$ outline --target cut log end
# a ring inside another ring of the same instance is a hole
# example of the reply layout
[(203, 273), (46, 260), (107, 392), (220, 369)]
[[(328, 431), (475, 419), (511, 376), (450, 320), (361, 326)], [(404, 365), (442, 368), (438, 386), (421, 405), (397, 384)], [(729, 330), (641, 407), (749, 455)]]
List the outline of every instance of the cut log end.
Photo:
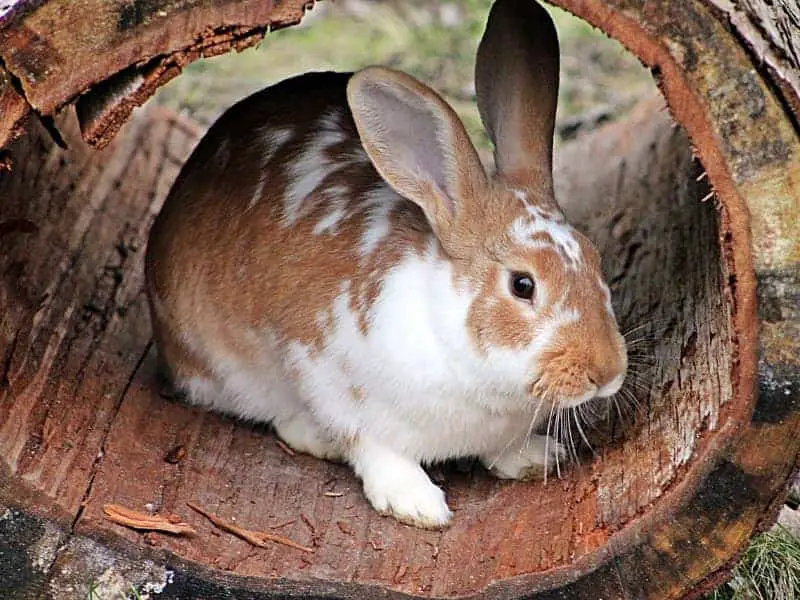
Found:
[[(616, 12), (616, 3), (564, 1), (564, 5), (618, 38), (658, 72), (675, 124), (660, 99), (643, 102), (624, 120), (575, 139), (556, 156), (556, 191), (568, 217), (596, 241), (631, 350), (631, 377), (619, 403), (598, 409), (593, 428), (571, 430), (578, 456), (556, 479), (527, 483), (497, 481), (471, 462), (434, 468), (456, 516), (445, 531), (420, 531), (376, 514), (367, 504), (352, 473), (344, 467), (283, 450), (268, 429), (246, 425), (160, 397), (142, 279), (142, 257), (147, 231), (200, 130), (157, 106), (137, 111), (117, 135), (113, 133), (187, 54), (188, 42), (171, 54), (160, 47), (159, 27), (144, 19), (132, 34), (142, 52), (137, 68), (129, 58), (76, 78), (84, 83), (104, 81), (57, 122), (69, 149), (59, 149), (35, 118), (28, 120), (25, 137), (0, 139), (15, 168), (0, 174), (0, 307), (0, 501), (53, 524), (64, 549), (98, 540), (110, 550), (135, 551), (179, 567), (185, 589), (265, 589), (273, 598), (292, 593), (351, 597), (381, 588), (416, 597), (553, 598), (674, 598), (709, 587), (743, 548), (751, 534), (774, 517), (800, 446), (800, 306), (800, 252), (797, 248), (799, 145), (783, 105), (752, 72), (749, 56), (701, 1), (675, 1), (665, 13)], [(50, 88), (47, 79), (0, 87), (0, 129), (19, 126), (30, 105), (54, 108), (74, 96)], [(267, 24), (289, 22), (303, 3), (228, 2), (220, 3), (248, 25), (220, 41), (248, 40)], [(139, 531), (107, 518), (106, 505), (127, 507), (121, 518), (152, 526), (146, 515), (179, 513), (194, 534), (187, 536)], [(716, 55), (698, 62), (696, 47), (713, 34)], [(174, 32), (183, 10), (167, 14), (161, 31)], [(0, 32), (0, 40), (22, 44), (19, 29)], [(193, 23), (214, 22), (216, 16), (198, 7)], [(760, 396), (756, 404), (754, 380), (760, 343)], [(670, 10), (692, 12), (693, 19), (671, 20)], [(22, 56), (6, 66), (27, 69)], [(725, 87), (725, 78), (746, 84)]]

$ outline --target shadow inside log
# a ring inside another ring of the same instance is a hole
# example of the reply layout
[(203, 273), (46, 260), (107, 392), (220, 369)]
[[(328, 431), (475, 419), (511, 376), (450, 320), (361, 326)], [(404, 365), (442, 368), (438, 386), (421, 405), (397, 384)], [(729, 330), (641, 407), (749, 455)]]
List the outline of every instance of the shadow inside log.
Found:
[[(342, 592), (375, 585), (418, 597), (448, 597), (494, 591), (495, 597), (552, 586), (571, 566), (590, 563), (613, 542), (618, 550), (632, 544), (629, 525), (664, 499), (703, 452), (725, 415), (735, 361), (728, 278), (719, 242), (718, 213), (702, 175), (681, 129), (673, 126), (660, 100), (644, 102), (624, 121), (607, 125), (564, 146), (557, 156), (556, 192), (568, 216), (599, 245), (621, 324), (629, 333), (631, 376), (615, 403), (598, 405), (591, 414), (563, 415), (561, 434), (571, 436), (576, 456), (545, 484), (497, 481), (467, 461), (431, 469), (455, 512), (454, 525), (442, 532), (416, 530), (376, 514), (363, 499), (358, 481), (346, 467), (283, 451), (267, 428), (249, 425), (160, 397), (143, 286), (142, 261), (147, 232), (180, 167), (200, 134), (194, 125), (153, 106), (139, 112), (104, 151), (91, 152), (82, 143), (72, 113), (60, 124), (71, 150), (60, 150), (38, 129), (15, 143), (16, 169), (0, 175), (0, 304), (4, 312), (0, 326), (0, 499), (56, 520), (64, 527), (114, 545), (139, 548), (210, 569), (210, 577), (236, 575), (285, 590), (307, 590), (319, 580)], [(116, 525), (103, 518), (104, 503), (179, 515), (198, 531), (192, 538), (142, 533)], [(260, 549), (222, 533), (185, 505), (191, 501), (245, 528), (277, 532), (315, 550), (311, 555), (280, 545)]]
[(690, 459), (703, 432), (716, 429), (725, 402), (732, 397), (731, 373), (734, 356), (727, 270), (719, 244), (718, 210), (723, 210), (711, 190), (701, 163), (694, 158), (683, 129), (672, 123), (660, 96), (642, 102), (622, 123), (611, 125), (566, 146), (556, 157), (556, 193), (569, 220), (595, 241), (603, 258), (604, 275), (611, 289), (614, 308), (629, 349), (629, 371), (623, 390), (607, 402), (597, 401), (589, 408), (565, 418), (572, 424), (565, 436), (576, 445), (606, 447), (611, 441), (622, 441), (649, 454), (649, 461), (642, 456), (637, 461), (637, 469), (653, 469), (651, 487), (673, 478), (676, 470)]

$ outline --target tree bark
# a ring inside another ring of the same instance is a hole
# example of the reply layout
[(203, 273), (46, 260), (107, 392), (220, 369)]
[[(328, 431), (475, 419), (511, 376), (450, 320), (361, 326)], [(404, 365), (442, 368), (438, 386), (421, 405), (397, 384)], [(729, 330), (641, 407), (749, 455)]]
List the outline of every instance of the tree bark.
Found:
[[(456, 514), (454, 526), (443, 532), (417, 531), (376, 515), (362, 498), (358, 482), (346, 468), (282, 452), (271, 433), (165, 400), (157, 394), (140, 259), (148, 229), (183, 161), (201, 133), (193, 124), (153, 107), (131, 111), (192, 59), (255, 43), (268, 29), (297, 22), (305, 9), (302, 1), (209, 0), (21, 1), (0, 17), (0, 167), (0, 235), (0, 503), (11, 508), (0, 521), (0, 541), (14, 549), (0, 575), (21, 598), (38, 591), (59, 598), (86, 597), (85, 581), (101, 576), (109, 563), (138, 587), (165, 583), (165, 568), (177, 572), (163, 599), (230, 593), (240, 597), (334, 597), (624, 598), (666, 599), (701, 593), (721, 580), (753, 534), (774, 521), (800, 449), (800, 142), (798, 138), (798, 42), (796, 6), (747, 0), (557, 0), (559, 4), (621, 41), (654, 71), (670, 111), (654, 100), (643, 103), (623, 122), (604, 127), (562, 148), (557, 158), (557, 188), (566, 212), (599, 246), (623, 326), (644, 326), (633, 366), (639, 414), (608, 415), (589, 436), (595, 451), (546, 484), (497, 482), (471, 463), (437, 469)], [(199, 530), (195, 538), (143, 534), (104, 520), (105, 503), (176, 513)], [(185, 506), (189, 500), (247, 529), (277, 532), (315, 550), (311, 555), (281, 546), (258, 549), (220, 532)]]
[[(43, 115), (55, 115), (61, 108), (78, 99), (84, 138), (98, 148), (107, 144), (136, 106), (140, 105), (160, 87), (178, 74), (185, 65), (201, 57), (208, 57), (254, 45), (269, 31), (298, 23), (310, 0), (219, 0), (214, 2), (193, 0), (92, 0), (81, 2), (62, 0), (38, 1), (18, 0), (16, 8), (0, 24), (0, 63), (14, 80), (31, 110)], [(0, 144), (6, 139), (0, 128)]]
[(721, 18), (728, 20), (741, 40), (754, 57), (754, 64), (764, 66), (769, 76), (778, 87), (780, 96), (790, 107), (794, 114), (795, 127), (800, 120), (800, 58), (800, 4), (791, 1), (767, 2), (760, 0), (743, 0), (739, 3), (731, 0), (708, 0), (709, 4), (722, 12)]

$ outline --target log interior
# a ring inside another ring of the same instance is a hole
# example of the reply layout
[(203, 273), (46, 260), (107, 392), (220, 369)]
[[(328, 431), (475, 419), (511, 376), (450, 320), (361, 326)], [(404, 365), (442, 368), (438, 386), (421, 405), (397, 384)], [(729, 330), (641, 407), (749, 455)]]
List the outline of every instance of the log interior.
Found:
[[(558, 155), (557, 186), (568, 215), (600, 245), (623, 327), (636, 328), (631, 392), (642, 407), (635, 419), (628, 403), (621, 420), (614, 409), (585, 432), (595, 449), (594, 457), (572, 428), (581, 459), (544, 484), (499, 482), (468, 462), (432, 468), (457, 515), (446, 532), (422, 532), (377, 515), (367, 505), (349, 469), (281, 450), (268, 428), (244, 424), (160, 398), (154, 376), (154, 356), (142, 282), (142, 260), (147, 231), (181, 165), (200, 133), (193, 124), (153, 106), (140, 110), (106, 149), (92, 152), (82, 142), (72, 111), (59, 122), (70, 149), (60, 150), (37, 125), (12, 146), (17, 168), (0, 176), (0, 305), (3, 309), (0, 342), (0, 500), (19, 503), (74, 530), (125, 548), (133, 547), (228, 574), (256, 577), (255, 587), (279, 578), (289, 590), (315, 579), (328, 580), (344, 591), (354, 584), (374, 585), (424, 597), (453, 597), (489, 591), (500, 598), (518, 589), (543, 589), (570, 576), (566, 567), (594, 562), (611, 545), (623, 549), (636, 533), (641, 515), (679, 490), (683, 475), (707, 447), (726, 412), (735, 360), (727, 275), (719, 244), (717, 208), (704, 180), (681, 129), (672, 125), (660, 99), (643, 103), (624, 122), (609, 125), (564, 147)], [(181, 515), (198, 530), (197, 536), (185, 538), (127, 530), (102, 518), (105, 502)], [(250, 529), (274, 531), (316, 549), (312, 555), (277, 545), (262, 550), (214, 529), (209, 522), (187, 508), (187, 500)], [(178, 445), (187, 453), (177, 464), (164, 459)]]
[[(594, 432), (602, 449), (593, 469), (598, 486), (598, 517), (613, 530), (644, 511), (680, 479), (680, 473), (704, 447), (708, 437), (727, 416), (726, 403), (731, 399), (735, 349), (727, 268), (720, 244), (718, 210), (724, 210), (709, 187), (702, 164), (694, 158), (683, 130), (671, 123), (661, 97), (641, 103), (621, 125), (607, 128), (563, 150), (557, 157), (557, 189), (568, 218), (586, 232), (600, 248), (617, 315), (628, 342), (631, 362), (626, 392), (620, 395), (620, 408), (612, 404), (606, 423)], [(611, 439), (613, 450), (603, 446)]]

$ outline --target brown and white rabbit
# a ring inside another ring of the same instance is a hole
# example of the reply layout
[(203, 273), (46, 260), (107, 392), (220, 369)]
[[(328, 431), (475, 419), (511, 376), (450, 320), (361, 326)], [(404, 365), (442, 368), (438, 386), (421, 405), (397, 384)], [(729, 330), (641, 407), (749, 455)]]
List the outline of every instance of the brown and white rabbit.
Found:
[(628, 360), (593, 245), (565, 221), (553, 198), (552, 145), (558, 83), (558, 41), (549, 15), (533, 0), (498, 0), (492, 9), (477, 56), (476, 83), (480, 115), (494, 143), (497, 172), (488, 177), (457, 115), (436, 93), (407, 74), (374, 66), (353, 74), (316, 72), (284, 81), (236, 104), (214, 124), (185, 165), (152, 229), (146, 259), (146, 278), (156, 342), (165, 371), (193, 402), (251, 420), (272, 422), (279, 436), (295, 450), (352, 464), (373, 507), (402, 521), (424, 527), (442, 527), (452, 518), (442, 490), (432, 483), (419, 464), (475, 454), (501, 478), (525, 478), (537, 474), (563, 450), (555, 440), (530, 433), (553, 409), (615, 394), (624, 378)]

